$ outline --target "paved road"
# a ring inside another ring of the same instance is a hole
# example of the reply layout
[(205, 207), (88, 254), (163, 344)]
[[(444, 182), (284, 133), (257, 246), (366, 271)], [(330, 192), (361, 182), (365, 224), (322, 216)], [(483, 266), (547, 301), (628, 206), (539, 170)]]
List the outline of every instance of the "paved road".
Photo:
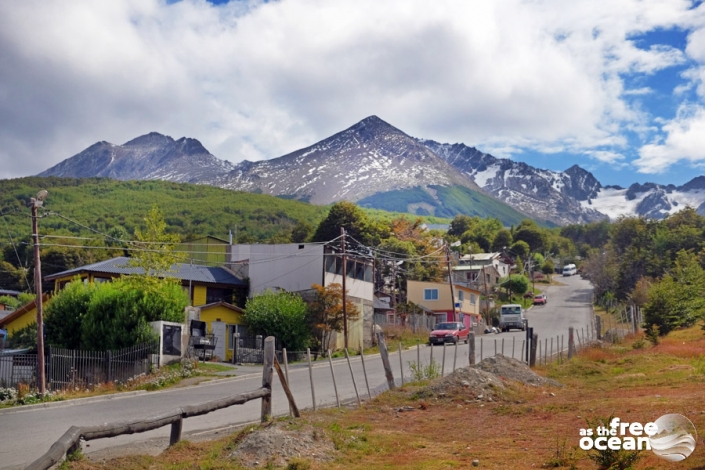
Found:
[[(134, 419), (157, 414), (188, 404), (194, 404), (257, 388), (261, 385), (261, 372), (251, 368), (242, 368), (248, 375), (221, 380), (192, 387), (97, 400), (63, 402), (46, 408), (0, 410), (0, 469), (22, 468), (45, 452), (71, 425), (93, 425)], [(558, 335), (567, 335), (569, 325), (580, 329), (589, 324), (591, 291), (590, 284), (575, 276), (561, 279), (567, 286), (551, 286), (546, 289), (549, 301), (547, 305), (534, 307), (527, 314), (530, 324), (541, 339)], [(261, 402), (255, 401), (247, 404), (217, 411), (208, 415), (185, 420), (183, 430), (186, 436), (215, 428), (222, 428), (258, 420)], [(317, 406), (331, 406), (336, 402), (328, 363), (319, 361), (313, 371)], [(290, 366), (290, 379), (292, 391), (300, 408), (311, 408), (312, 402), (308, 371), (305, 364)], [(477, 337), (476, 350), (479, 359), (481, 341), (483, 357), (494, 354), (494, 343), (498, 339), (498, 353), (504, 338), (506, 355), (511, 355), (509, 347), (514, 337), (517, 358), (524, 333), (520, 331)], [(90, 453), (111, 447), (140, 442), (147, 439), (168, 437), (169, 427), (146, 433), (92, 441), (84, 451)], [(409, 363), (416, 361), (419, 353), (422, 361), (428, 362), (431, 348), (423, 346), (418, 349), (404, 351), (401, 362), (397, 352), (392, 355), (392, 366), (398, 382), (402, 366), (405, 377), (409, 377)], [(380, 356), (366, 356), (367, 375), (373, 395), (387, 389)], [(339, 360), (333, 364), (339, 393), (344, 400), (355, 399), (355, 392), (347, 362)], [(274, 415), (288, 414), (288, 407), (283, 391), (275, 378), (273, 408)], [(360, 359), (354, 357), (352, 364), (358, 390), (363, 399), (368, 396)], [(457, 367), (467, 364), (468, 345), (459, 345), (457, 351)], [(446, 374), (452, 370), (455, 347), (446, 347)], [(433, 350), (434, 358), (440, 362), (443, 348), (436, 346)]]

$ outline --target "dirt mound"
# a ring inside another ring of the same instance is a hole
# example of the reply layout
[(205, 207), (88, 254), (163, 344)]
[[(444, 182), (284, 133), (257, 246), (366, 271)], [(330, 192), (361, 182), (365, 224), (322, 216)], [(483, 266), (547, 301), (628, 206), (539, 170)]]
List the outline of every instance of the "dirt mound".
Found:
[(528, 365), (515, 359), (501, 355), (497, 355), (485, 359), (473, 367), (492, 374), (503, 379), (519, 382), (529, 385), (540, 386), (551, 386), (562, 387), (563, 385), (554, 380), (540, 376), (530, 369)]
[(420, 397), (431, 396), (442, 396), (459, 392), (473, 399), (485, 401), (492, 401), (499, 391), (506, 387), (496, 375), (470, 367), (466, 367), (457, 370), (425, 388), (418, 394)]
[(252, 431), (240, 440), (231, 457), (239, 460), (244, 467), (257, 467), (267, 465), (278, 467), (286, 466), (291, 459), (295, 458), (314, 459), (318, 461), (327, 461), (332, 460), (335, 449), (333, 442), (320, 432), (316, 432), (311, 426), (293, 429), (286, 429), (286, 423), (272, 423), (270, 426)]

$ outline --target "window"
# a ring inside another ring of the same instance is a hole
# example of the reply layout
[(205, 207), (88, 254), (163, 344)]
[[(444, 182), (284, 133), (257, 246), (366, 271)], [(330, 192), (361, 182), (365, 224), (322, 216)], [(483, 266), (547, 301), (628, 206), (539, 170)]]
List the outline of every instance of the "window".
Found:
[(459, 290), (458, 295), (458, 300), (459, 302), (463, 302), (464, 300), (464, 292)]
[(472, 293), (470, 295), (470, 301), (472, 305), (473, 303), (473, 306), (476, 302), (476, 295)]
[(207, 287), (206, 296), (206, 304), (222, 301), (224, 302), (231, 303), (233, 295), (232, 290), (228, 289), (222, 288)]
[(429, 301), (438, 300), (438, 289), (424, 289), (424, 300)]

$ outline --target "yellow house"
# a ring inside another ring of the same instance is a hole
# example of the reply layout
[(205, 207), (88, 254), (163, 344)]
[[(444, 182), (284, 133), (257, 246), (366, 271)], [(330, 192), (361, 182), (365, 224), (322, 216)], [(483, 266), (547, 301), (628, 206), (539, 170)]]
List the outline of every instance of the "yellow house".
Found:
[[(0, 319), (0, 328), (6, 330), (9, 336), (13, 336), (14, 332), (36, 322), (37, 310), (36, 299), (16, 310), (6, 317)], [(43, 296), (43, 302), (45, 303), (49, 300), (50, 295), (46, 293)]]
[[(208, 324), (209, 333), (215, 334), (222, 349), (218, 346), (216, 354), (224, 360), (232, 355), (232, 334), (242, 322), (243, 310), (234, 304), (244, 304), (247, 294), (247, 284), (225, 268), (183, 263), (174, 265), (169, 276), (179, 279), (184, 290), (190, 298), (192, 306), (198, 308), (200, 319)], [(144, 272), (140, 269), (128, 265), (128, 257), (118, 257), (44, 277), (47, 287), (53, 282), (53, 293), (57, 293), (70, 282), (75, 282), (77, 277), (84, 282), (108, 282), (121, 276)], [(36, 303), (34, 301), (0, 320), (0, 328), (7, 330), (10, 337), (16, 331), (32, 323), (36, 323)], [(51, 293), (44, 293), (44, 303), (50, 301)]]
[(480, 291), (463, 286), (453, 285), (455, 297), (453, 300), (449, 283), (435, 282), (407, 281), (407, 300), (433, 311), (437, 314), (437, 321), (464, 321), (468, 326), (471, 319), (473, 323), (480, 323)]

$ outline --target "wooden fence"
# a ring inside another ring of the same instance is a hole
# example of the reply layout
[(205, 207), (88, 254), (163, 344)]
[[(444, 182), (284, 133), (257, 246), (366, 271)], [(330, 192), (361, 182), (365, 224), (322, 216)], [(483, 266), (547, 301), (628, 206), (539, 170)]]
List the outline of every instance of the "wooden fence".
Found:
[[(96, 439), (114, 437), (121, 435), (145, 432), (171, 424), (170, 445), (177, 443), (181, 438), (183, 419), (209, 413), (216, 410), (236, 405), (240, 405), (256, 399), (262, 399), (261, 418), (264, 423), (272, 414), (272, 387), (273, 371), (275, 360), (274, 337), (266, 337), (264, 346), (265, 356), (261, 388), (229, 397), (213, 400), (202, 404), (181, 407), (154, 417), (126, 422), (108, 424), (96, 426), (79, 427), (73, 426), (67, 430), (65, 434), (55, 442), (47, 452), (26, 468), (30, 470), (46, 470), (61, 461), (67, 453), (72, 453), (79, 449), (81, 439), (87, 441)], [(289, 398), (288, 385), (283, 381), (283, 386)]]

